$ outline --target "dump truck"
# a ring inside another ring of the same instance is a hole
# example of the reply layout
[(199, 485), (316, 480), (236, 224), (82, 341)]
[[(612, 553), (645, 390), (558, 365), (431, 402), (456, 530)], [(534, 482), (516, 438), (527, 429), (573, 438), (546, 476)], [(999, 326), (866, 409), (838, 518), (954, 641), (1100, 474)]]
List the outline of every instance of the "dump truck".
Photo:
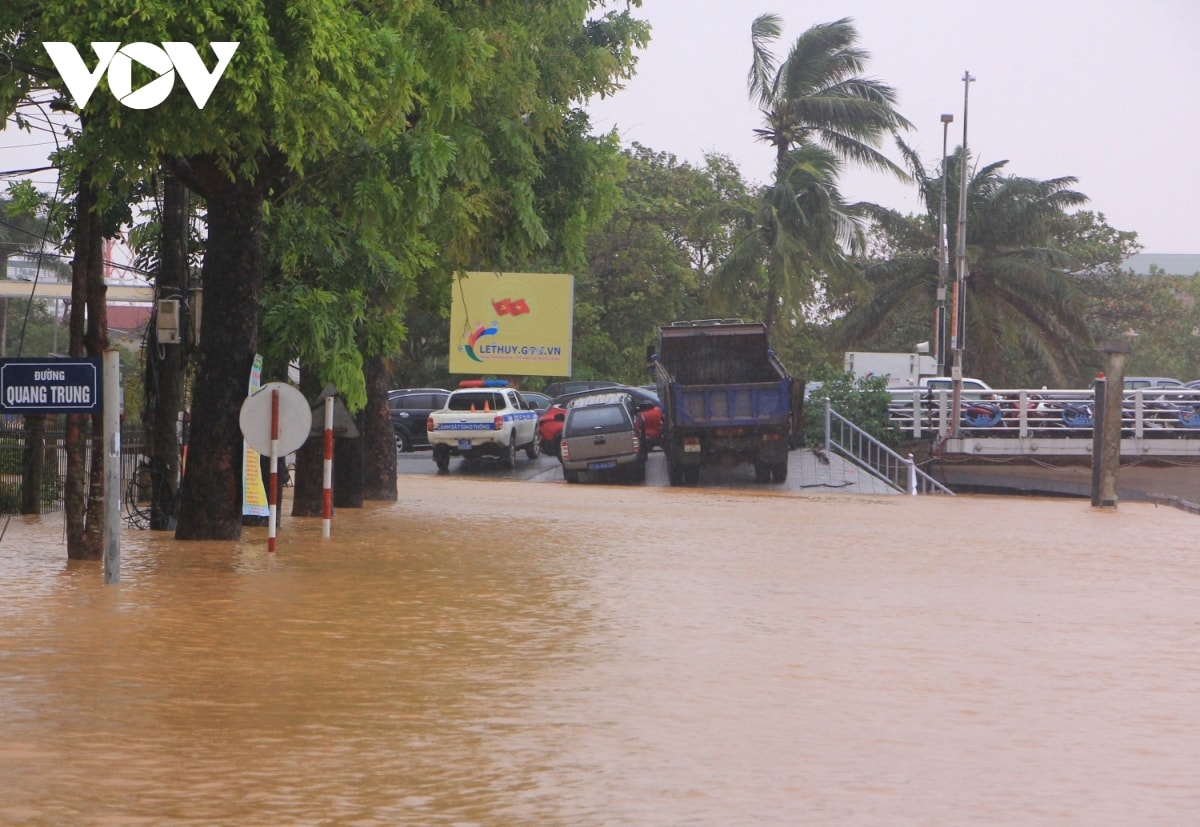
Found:
[(730, 467), (745, 463), (753, 464), (756, 482), (785, 481), (792, 425), (792, 378), (769, 346), (766, 325), (734, 319), (679, 321), (659, 328), (657, 347), (650, 347), (651, 367), (662, 406), (662, 442), (667, 462), (669, 482), (673, 485), (697, 484), (702, 466)]

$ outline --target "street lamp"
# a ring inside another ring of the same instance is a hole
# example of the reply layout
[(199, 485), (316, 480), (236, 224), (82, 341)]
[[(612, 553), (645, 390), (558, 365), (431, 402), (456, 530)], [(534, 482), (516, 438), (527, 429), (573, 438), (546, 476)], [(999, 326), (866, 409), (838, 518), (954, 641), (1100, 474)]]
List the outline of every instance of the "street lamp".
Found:
[(952, 373), (952, 399), (953, 433), (957, 436), (960, 432), (962, 384), (963, 352), (965, 348), (965, 319), (967, 264), (966, 257), (966, 223), (968, 146), (967, 136), (969, 84), (975, 80), (968, 71), (963, 75), (964, 93), (963, 139), (961, 151), (959, 208), (956, 236), (956, 277), (953, 294), (952, 327), (954, 358)]
[(949, 262), (948, 263), (947, 208), (947, 143), (948, 125), (954, 121), (953, 114), (941, 114), (941, 120), (943, 127), (943, 147), (941, 171), (941, 190), (938, 233), (938, 275), (937, 302), (935, 322), (935, 348), (938, 376), (947, 376), (947, 357), (946, 316), (945, 309)]

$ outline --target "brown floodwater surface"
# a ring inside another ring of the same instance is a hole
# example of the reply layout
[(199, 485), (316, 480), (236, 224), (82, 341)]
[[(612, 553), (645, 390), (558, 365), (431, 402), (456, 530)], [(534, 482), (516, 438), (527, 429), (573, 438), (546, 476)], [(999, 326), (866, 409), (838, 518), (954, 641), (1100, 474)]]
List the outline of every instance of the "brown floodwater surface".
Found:
[(273, 556), (263, 528), (246, 529), (241, 542), (176, 542), (169, 533), (123, 531), (121, 584), (104, 586), (101, 564), (67, 562), (60, 517), (12, 518), (0, 543), (0, 825), (538, 825), (1194, 825), (1200, 816), (1200, 518), (1142, 502), (1099, 511), (1080, 500), (842, 495), (526, 483), (440, 476), (400, 478), (401, 502), (338, 510), (326, 540), (319, 519), (284, 519)]

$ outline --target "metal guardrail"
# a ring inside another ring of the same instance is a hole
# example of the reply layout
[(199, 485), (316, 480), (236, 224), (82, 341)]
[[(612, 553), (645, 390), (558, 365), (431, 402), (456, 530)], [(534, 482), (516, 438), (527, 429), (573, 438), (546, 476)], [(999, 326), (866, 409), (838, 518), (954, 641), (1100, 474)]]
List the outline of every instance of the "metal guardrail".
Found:
[[(1019, 390), (963, 391), (958, 428), (959, 435), (1004, 439), (1051, 439), (1092, 438), (1093, 390)], [(1121, 436), (1133, 439), (1167, 439), (1200, 440), (1200, 389), (1140, 389), (1123, 392)], [(907, 439), (944, 437), (955, 431), (955, 424), (951, 413), (952, 399), (950, 390), (905, 389), (893, 391), (889, 409), (892, 425)]]
[(829, 399), (824, 399), (824, 417), (825, 449), (827, 453), (837, 453), (898, 491), (912, 495), (923, 494), (954, 494), (951, 490), (917, 467), (911, 453), (905, 458), (837, 412), (833, 410)]

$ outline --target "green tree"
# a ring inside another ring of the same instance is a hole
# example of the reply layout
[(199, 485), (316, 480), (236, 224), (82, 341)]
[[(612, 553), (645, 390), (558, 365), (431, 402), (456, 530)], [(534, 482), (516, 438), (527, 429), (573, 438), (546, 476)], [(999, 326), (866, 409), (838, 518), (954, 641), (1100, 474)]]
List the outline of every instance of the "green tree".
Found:
[(871, 55), (855, 45), (857, 31), (849, 17), (811, 27), (797, 38), (782, 64), (769, 48), (781, 33), (781, 20), (776, 14), (763, 14), (753, 22), (751, 31), (752, 63), (747, 77), (751, 98), (761, 109), (765, 126), (754, 130), (757, 137), (774, 147), (780, 170), (787, 152), (803, 144), (817, 144), (830, 150), (839, 159), (891, 172), (904, 179), (905, 172), (878, 150), (882, 137), (912, 125), (896, 111), (897, 93), (881, 81), (861, 76)]
[(1144, 248), (1138, 241), (1136, 232), (1118, 230), (1109, 225), (1104, 214), (1086, 210), (1079, 210), (1072, 213), (1054, 217), (1052, 224), (1052, 235), (1055, 245), (1069, 254), (1076, 263), (1075, 274), (1083, 277), (1119, 273), (1125, 271), (1125, 262)]
[[(985, 166), (970, 176), (967, 189), (967, 258), (964, 371), (982, 377), (995, 386), (1068, 384), (1079, 374), (1079, 353), (1089, 347), (1091, 334), (1083, 314), (1077, 282), (1070, 274), (1079, 263), (1056, 242), (1054, 235), (1068, 209), (1087, 202), (1086, 196), (1069, 188), (1077, 179), (1065, 177), (1043, 181), (1002, 174), (1007, 160)], [(903, 216), (887, 210), (873, 209), (878, 225), (893, 243), (890, 257), (867, 262), (863, 272), (873, 288), (869, 299), (853, 307), (836, 325), (836, 338), (842, 349), (909, 349), (917, 340), (931, 338), (937, 282), (937, 232), (941, 179), (927, 176), (914, 152), (906, 152), (926, 206), (924, 215)], [(958, 177), (964, 166), (961, 149), (947, 161), (948, 216), (957, 214)], [(956, 226), (949, 227), (949, 249), (956, 249)]]
[(577, 276), (573, 353), (576, 378), (617, 380), (640, 384), (646, 382), (646, 346), (654, 341), (658, 325), (703, 315), (708, 282), (715, 262), (727, 254), (734, 228), (721, 222), (718, 208), (727, 198), (746, 199), (749, 190), (733, 163), (721, 155), (708, 155), (700, 166), (679, 162), (675, 156), (636, 144), (624, 153), (625, 173), (620, 185), (622, 200), (610, 219), (587, 238), (588, 267)]
[[(162, 0), (151, 0), (132, 11), (113, 0), (92, 3), (19, 1), (0, 12), (0, 27), (18, 47), (14, 63), (29, 73), (3, 82), (7, 102), (21, 97), (34, 73), (57, 82), (43, 54), (31, 44), (54, 39), (84, 44), (103, 36), (124, 41), (187, 41), (209, 56), (209, 40), (238, 41), (241, 46), (204, 110), (197, 110), (186, 95), (176, 94), (150, 112), (125, 109), (102, 89), (87, 105), (87, 128), (78, 135), (74, 149), (93, 179), (100, 211), (115, 169), (165, 158), (172, 171), (205, 199), (209, 234), (204, 264), (205, 324), (198, 357), (188, 486), (184, 490), (177, 536), (182, 539), (230, 539), (240, 535), (240, 434), (236, 416), (258, 343), (259, 306), (262, 298), (264, 205), (281, 197), (326, 159), (367, 144), (370, 152), (392, 146), (400, 136), (416, 132), (433, 154), (415, 156), (410, 172), (430, 209), (430, 226), (447, 213), (459, 219), (442, 226), (452, 244), (438, 246), (447, 273), (473, 258), (501, 261), (548, 242), (549, 234), (536, 213), (534, 185), (546, 147), (562, 127), (564, 107), (591, 94), (611, 92), (632, 67), (632, 49), (645, 41), (645, 25), (592, 1), (535, 6), (515, 0), (478, 5), (425, 2), (374, 4), (369, 15), (344, 0), (305, 0), (286, 4), (177, 7)], [(446, 201), (446, 160), (453, 160), (465, 185)], [(476, 131), (444, 128), (469, 122)]]
[[(54, 233), (39, 201), (27, 204), (28, 198), (17, 202), (0, 197), (0, 278), (8, 278), (8, 263), (11, 256), (43, 252), (48, 239), (53, 240)], [(45, 312), (44, 303), (23, 301), (14, 303), (5, 297), (0, 297), (0, 356), (43, 355), (51, 353), (51, 342), (32, 344), (27, 349), (24, 345), (31, 312)], [(46, 267), (38, 274), (44, 278), (57, 280), (56, 267)], [(43, 268), (46, 258), (39, 256), (39, 269)], [(10, 326), (10, 317), (14, 323)]]
[[(415, 57), (437, 47), (405, 35), (427, 4), (376, 3), (369, 16), (337, 0), (316, 0), (267, 6), (241, 3), (187, 6), (152, 0), (133, 9), (112, 0), (39, 2), (17, 0), (0, 19), (7, 41), (19, 43), (15, 63), (63, 88), (38, 45), (51, 39), (83, 45), (101, 38), (154, 43), (185, 40), (211, 60), (210, 40), (239, 41), (240, 47), (203, 110), (179, 90), (152, 110), (127, 109), (102, 87), (91, 98), (72, 148), (86, 189), (95, 193), (95, 206), (77, 201), (79, 214), (106, 211), (116, 172), (166, 156), (176, 174), (206, 199), (209, 235), (203, 271), (206, 302), (205, 327), (199, 350), (189, 484), (184, 490), (177, 536), (183, 539), (231, 539), (240, 535), (241, 434), (237, 419), (257, 342), (262, 273), (260, 253), (263, 203), (313, 161), (339, 149), (354, 134), (384, 135), (402, 126), (414, 100), (413, 79), (423, 66)], [(3, 90), (22, 94), (32, 84), (18, 77)]]
[[(1140, 275), (1126, 270), (1080, 278), (1086, 315), (1097, 342), (1128, 341), (1132, 349), (1126, 364), (1126, 374), (1172, 376), (1186, 382), (1200, 377), (1200, 276), (1172, 276), (1161, 273)], [(1080, 380), (1084, 385), (1104, 368), (1104, 358), (1093, 349), (1087, 356)]]
[(751, 297), (759, 299), (763, 323), (772, 331), (782, 312), (789, 325), (801, 324), (822, 290), (843, 292), (855, 289), (857, 271), (845, 251), (860, 248), (862, 241), (854, 206), (845, 203), (837, 187), (839, 163), (832, 153), (816, 145), (804, 145), (785, 154), (776, 171), (773, 182), (756, 196), (727, 204), (728, 215), (736, 221), (737, 233), (732, 248), (713, 274), (713, 307), (722, 309), (722, 315), (731, 315)]
[[(762, 190), (760, 203), (740, 205), (743, 231), (730, 256), (717, 271), (718, 300), (746, 290), (752, 282), (762, 298), (762, 320), (771, 329), (782, 311), (792, 320), (803, 316), (804, 306), (820, 289), (849, 290), (856, 279), (844, 255), (861, 241), (854, 209), (844, 203), (837, 186), (842, 162), (866, 165), (904, 177), (905, 173), (878, 150), (882, 137), (910, 125), (895, 109), (896, 93), (887, 84), (861, 75), (870, 54), (856, 46), (857, 32), (849, 18), (811, 27), (795, 40), (786, 58), (780, 61), (770, 49), (782, 30), (779, 16), (767, 13), (754, 20), (751, 30), (752, 62), (747, 78), (750, 97), (762, 112), (764, 125), (754, 131), (758, 138), (774, 147), (776, 160), (772, 185)], [(832, 284), (818, 286), (823, 279)]]
[[(645, 26), (625, 12), (604, 12), (585, 22), (583, 6), (561, 3), (543, 7), (516, 1), (448, 6), (423, 20), (425, 39), (447, 44), (439, 65), (416, 85), (418, 99), (405, 130), (387, 142), (359, 141), (311, 170), (272, 215), (270, 260), (278, 262), (278, 289), (271, 292), (271, 327), (279, 347), (301, 360), (303, 382), (334, 383), (353, 412), (362, 410), (366, 498), (395, 498), (393, 435), (386, 404), (389, 372), (383, 356), (400, 352), (410, 332), (404, 321), (415, 296), (417, 317), (444, 321), (450, 281), (459, 270), (537, 266), (556, 268), (581, 262), (583, 236), (613, 197), (614, 140), (592, 137), (586, 115), (576, 107), (587, 95), (612, 92), (616, 80), (630, 72), (633, 47), (645, 42)], [(304, 500), (306, 455), (297, 460), (297, 509)], [(284, 301), (298, 297), (315, 298), (323, 293), (355, 302), (351, 313), (342, 301)], [(418, 330), (426, 350), (430, 339), (427, 326)]]

